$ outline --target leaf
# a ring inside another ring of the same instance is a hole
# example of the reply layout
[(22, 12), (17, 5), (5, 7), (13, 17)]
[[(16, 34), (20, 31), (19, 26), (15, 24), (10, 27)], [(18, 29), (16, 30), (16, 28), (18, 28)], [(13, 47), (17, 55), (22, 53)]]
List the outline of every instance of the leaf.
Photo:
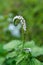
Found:
[(16, 63), (15, 58), (9, 58), (5, 60), (4, 65), (16, 65)]
[(32, 60), (31, 58), (30, 65), (42, 65), (42, 63), (36, 59), (34, 57)]
[(31, 41), (25, 42), (25, 43), (24, 47), (27, 48), (31, 48), (35, 46), (35, 42), (33, 40)]
[(41, 49), (41, 47), (37, 47), (37, 46), (33, 48), (32, 49), (32, 55), (36, 57), (42, 55), (43, 55), (43, 46)]
[(7, 52), (5, 52), (7, 51), (3, 49), (3, 44), (0, 44), (0, 54), (1, 56), (5, 56)]
[(18, 47), (22, 42), (18, 40), (14, 40), (4, 45), (3, 48), (4, 49), (7, 51), (11, 51), (13, 49), (19, 48)]
[(18, 64), (24, 59), (25, 55), (23, 54), (19, 54), (16, 59), (17, 62), (15, 63)]
[(30, 48), (32, 52), (31, 53), (33, 54), (31, 55), (36, 57), (40, 55), (43, 55), (43, 47), (40, 47), (36, 46), (34, 41), (29, 41), (31, 42), (26, 42), (24, 46), (24, 48)]
[(28, 65), (29, 64), (27, 60), (25, 59), (24, 59), (17, 65)]
[(43, 65), (43, 63), (41, 64)]
[(18, 56), (16, 55), (18, 54), (14, 51), (12, 52), (7, 54), (6, 57), (6, 58), (10, 58)]
[(0, 65), (2, 65), (5, 60), (5, 58), (4, 57), (0, 57)]

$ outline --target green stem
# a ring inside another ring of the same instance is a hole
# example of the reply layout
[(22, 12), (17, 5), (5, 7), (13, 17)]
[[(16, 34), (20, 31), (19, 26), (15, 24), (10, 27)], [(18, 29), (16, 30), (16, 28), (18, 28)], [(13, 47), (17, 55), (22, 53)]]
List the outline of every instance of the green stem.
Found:
[(22, 48), (24, 49), (25, 40), (24, 31), (23, 29), (22, 31), (22, 38), (23, 44)]

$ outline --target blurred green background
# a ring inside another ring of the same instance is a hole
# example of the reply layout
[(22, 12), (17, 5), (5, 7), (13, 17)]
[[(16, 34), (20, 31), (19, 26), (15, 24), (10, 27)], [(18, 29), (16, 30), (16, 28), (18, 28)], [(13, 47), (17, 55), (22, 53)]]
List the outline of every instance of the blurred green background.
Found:
[[(11, 21), (11, 17), (13, 19), (14, 16), (19, 15), (23, 16), (26, 21), (27, 30), (25, 34), (25, 39), (26, 41), (33, 40), (34, 40), (36, 44), (42, 46), (43, 44), (43, 0), (0, 0), (0, 43), (6, 43), (14, 39), (16, 39), (16, 38), (12, 36), (9, 32), (5, 32), (5, 30), (3, 29), (7, 28), (10, 23), (9, 22)], [(18, 38), (17, 37), (17, 39), (18, 39)], [(20, 39), (21, 39), (21, 38), (20, 37)]]

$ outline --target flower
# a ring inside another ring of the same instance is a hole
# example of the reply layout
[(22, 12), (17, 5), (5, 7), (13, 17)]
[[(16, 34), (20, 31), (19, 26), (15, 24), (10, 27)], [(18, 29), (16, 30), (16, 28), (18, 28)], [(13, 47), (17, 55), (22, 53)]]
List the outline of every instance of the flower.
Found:
[(15, 19), (19, 19), (21, 24), (23, 25), (23, 28), (25, 32), (26, 30), (26, 24), (24, 18), (21, 16), (15, 16), (13, 19), (13, 23)]
[(31, 48), (24, 48), (25, 52), (28, 53), (32, 51)]

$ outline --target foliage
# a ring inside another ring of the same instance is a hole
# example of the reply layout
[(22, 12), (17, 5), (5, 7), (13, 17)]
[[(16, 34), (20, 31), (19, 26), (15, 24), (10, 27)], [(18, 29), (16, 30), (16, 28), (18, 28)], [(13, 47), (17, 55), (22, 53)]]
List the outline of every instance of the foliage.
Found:
[[(26, 42), (24, 43), (24, 48), (23, 48), (23, 42), (18, 40), (14, 40), (8, 43), (3, 45), (3, 50), (5, 50), (6, 52), (5, 56), (2, 57), (0, 57), (1, 59), (0, 60), (1, 62), (0, 63), (1, 65), (3, 65), (4, 62), (4, 65), (14, 65), (15, 64), (15, 65), (24, 65), (24, 64), (27, 65), (30, 64), (30, 65), (33, 64), (33, 65), (41, 65), (42, 63), (38, 59), (36, 59), (37, 56), (43, 55), (43, 50), (42, 49), (43, 49), (43, 47), (39, 47), (35, 45), (35, 42), (33, 41)], [(4, 51), (2, 51), (4, 53)], [(28, 48), (28, 50), (27, 49)], [(29, 49), (30, 48), (30, 50)], [(30, 50), (32, 50), (30, 51)], [(26, 60), (28, 60), (26, 61)], [(27, 51), (26, 50), (27, 50)], [(40, 50), (40, 51), (39, 51)], [(0, 53), (1, 53), (1, 52)]]

